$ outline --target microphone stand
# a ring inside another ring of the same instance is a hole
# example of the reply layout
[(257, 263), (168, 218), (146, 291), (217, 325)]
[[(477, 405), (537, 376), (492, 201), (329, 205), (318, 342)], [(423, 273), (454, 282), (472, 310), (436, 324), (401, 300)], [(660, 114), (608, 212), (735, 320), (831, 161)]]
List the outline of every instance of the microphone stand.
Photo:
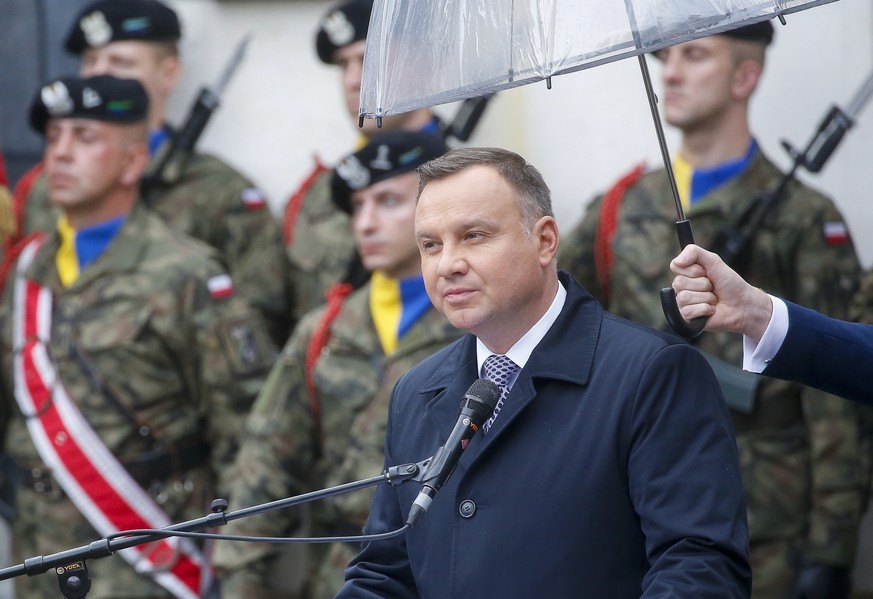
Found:
[(254, 537), (240, 537), (203, 533), (193, 533), (192, 531), (220, 526), (234, 520), (387, 483), (396, 486), (408, 481), (422, 481), (432, 457), (420, 462), (390, 467), (377, 476), (229, 512), (227, 511), (228, 503), (225, 499), (215, 499), (211, 506), (212, 513), (205, 516), (159, 529), (122, 531), (80, 547), (44, 556), (26, 558), (22, 564), (0, 569), (0, 581), (23, 575), (34, 576), (53, 568), (58, 577), (60, 590), (65, 599), (83, 599), (90, 589), (91, 583), (84, 560), (104, 558), (124, 549), (172, 536), (182, 536), (280, 543), (323, 543), (350, 540), (376, 540), (390, 538), (404, 533), (412, 525), (406, 524), (397, 530), (379, 534), (347, 537), (297, 538)]

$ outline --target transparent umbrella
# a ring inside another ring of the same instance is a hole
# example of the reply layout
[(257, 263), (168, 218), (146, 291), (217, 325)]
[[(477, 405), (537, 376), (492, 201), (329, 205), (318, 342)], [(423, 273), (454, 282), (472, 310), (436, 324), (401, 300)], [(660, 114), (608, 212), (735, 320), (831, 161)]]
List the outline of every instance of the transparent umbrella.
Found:
[[(784, 15), (837, 0), (375, 0), (367, 41), (360, 106), (360, 118), (377, 118), (481, 95), (544, 80), (550, 85), (551, 77), (596, 66), (629, 57), (637, 56), (677, 211), (677, 231), (681, 247), (694, 241), (689, 221), (684, 217), (644, 55), (668, 46), (777, 17), (784, 23)], [(704, 321), (685, 322), (679, 314), (671, 288), (662, 290), (661, 297), (668, 323), (681, 335), (694, 338), (703, 329)]]

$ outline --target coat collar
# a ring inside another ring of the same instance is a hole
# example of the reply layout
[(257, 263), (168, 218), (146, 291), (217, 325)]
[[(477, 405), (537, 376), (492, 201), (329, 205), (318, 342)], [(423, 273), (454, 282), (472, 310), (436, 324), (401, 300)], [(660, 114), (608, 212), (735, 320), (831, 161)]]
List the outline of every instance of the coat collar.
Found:
[[(468, 465), (487, 447), (496, 441), (508, 426), (536, 396), (536, 381), (547, 379), (564, 381), (581, 387), (587, 384), (590, 378), (604, 309), (569, 275), (560, 271), (559, 279), (569, 293), (560, 315), (531, 355), (529, 360), (520, 373), (500, 413), (486, 437), (475, 435), (461, 457), (461, 464)], [(451, 346), (451, 352), (437, 366), (420, 391), (426, 404), (425, 410), (443, 439), (448, 436), (458, 416), (460, 401), (472, 383), (478, 378), (475, 337), (469, 334)], [(427, 402), (427, 396), (434, 397)]]
[[(69, 289), (75, 289), (87, 284), (105, 274), (126, 271), (136, 267), (146, 249), (148, 241), (147, 223), (149, 216), (145, 209), (135, 204), (122, 227), (101, 256), (81, 272), (79, 277)], [(50, 288), (56, 293), (65, 291), (58, 277), (55, 257), (59, 243), (59, 235), (55, 231), (46, 241), (26, 273), (26, 277)]]

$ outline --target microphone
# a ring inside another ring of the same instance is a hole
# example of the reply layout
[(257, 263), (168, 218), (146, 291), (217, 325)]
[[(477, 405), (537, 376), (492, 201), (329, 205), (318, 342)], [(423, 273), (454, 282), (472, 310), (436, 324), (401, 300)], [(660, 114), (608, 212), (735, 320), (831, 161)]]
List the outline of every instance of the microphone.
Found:
[(461, 402), (458, 420), (444, 445), (436, 451), (422, 477), (423, 484), (421, 491), (412, 505), (407, 520), (407, 526), (413, 526), (429, 507), (435, 495), (453, 472), (462, 452), (466, 447), (471, 437), (478, 431), (480, 426), (491, 416), (501, 394), (500, 387), (488, 379), (480, 378), (474, 382), (466, 392)]

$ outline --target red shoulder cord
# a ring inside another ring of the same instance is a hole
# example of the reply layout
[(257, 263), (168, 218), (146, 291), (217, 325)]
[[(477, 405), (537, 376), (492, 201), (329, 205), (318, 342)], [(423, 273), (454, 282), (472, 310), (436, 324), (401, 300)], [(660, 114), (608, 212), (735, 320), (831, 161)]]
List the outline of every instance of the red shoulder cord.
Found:
[(4, 248), (4, 254), (2, 264), (0, 264), (0, 297), (2, 295), (11, 266), (22, 252), (24, 248), (28, 246), (30, 242), (43, 236), (42, 232), (36, 231), (21, 239), (18, 239), (15, 244)]
[(605, 307), (608, 308), (611, 294), (611, 271), (614, 261), (612, 242), (616, 228), (619, 208), (628, 189), (636, 183), (645, 171), (645, 163), (640, 163), (631, 171), (618, 180), (605, 194), (601, 203), (597, 229), (595, 234), (594, 251), (596, 274), (602, 290)]
[(285, 209), (283, 225), (283, 233), (286, 245), (291, 245), (293, 239), (296, 222), (305, 197), (307, 193), (318, 177), (328, 169), (317, 157), (314, 157), (315, 165), (307, 177), (296, 191), (292, 194), (287, 203)]
[(314, 379), (314, 369), (323, 349), (329, 341), (331, 336), (330, 329), (332, 323), (337, 317), (345, 299), (354, 289), (350, 283), (335, 283), (326, 291), (325, 296), (327, 301), (325, 310), (314, 330), (307, 349), (305, 361), (305, 383), (309, 397), (311, 413), (315, 424), (318, 437), (318, 455), (323, 447), (323, 431), (320, 407)]
[(43, 170), (43, 163), (40, 162), (25, 173), (16, 184), (13, 193), (13, 209), (16, 221), (16, 231), (3, 241), (3, 257), (0, 263), (0, 295), (1, 295), (11, 266), (26, 245), (38, 235), (34, 234), (23, 236), (25, 207), (29, 193), (35, 182)]

